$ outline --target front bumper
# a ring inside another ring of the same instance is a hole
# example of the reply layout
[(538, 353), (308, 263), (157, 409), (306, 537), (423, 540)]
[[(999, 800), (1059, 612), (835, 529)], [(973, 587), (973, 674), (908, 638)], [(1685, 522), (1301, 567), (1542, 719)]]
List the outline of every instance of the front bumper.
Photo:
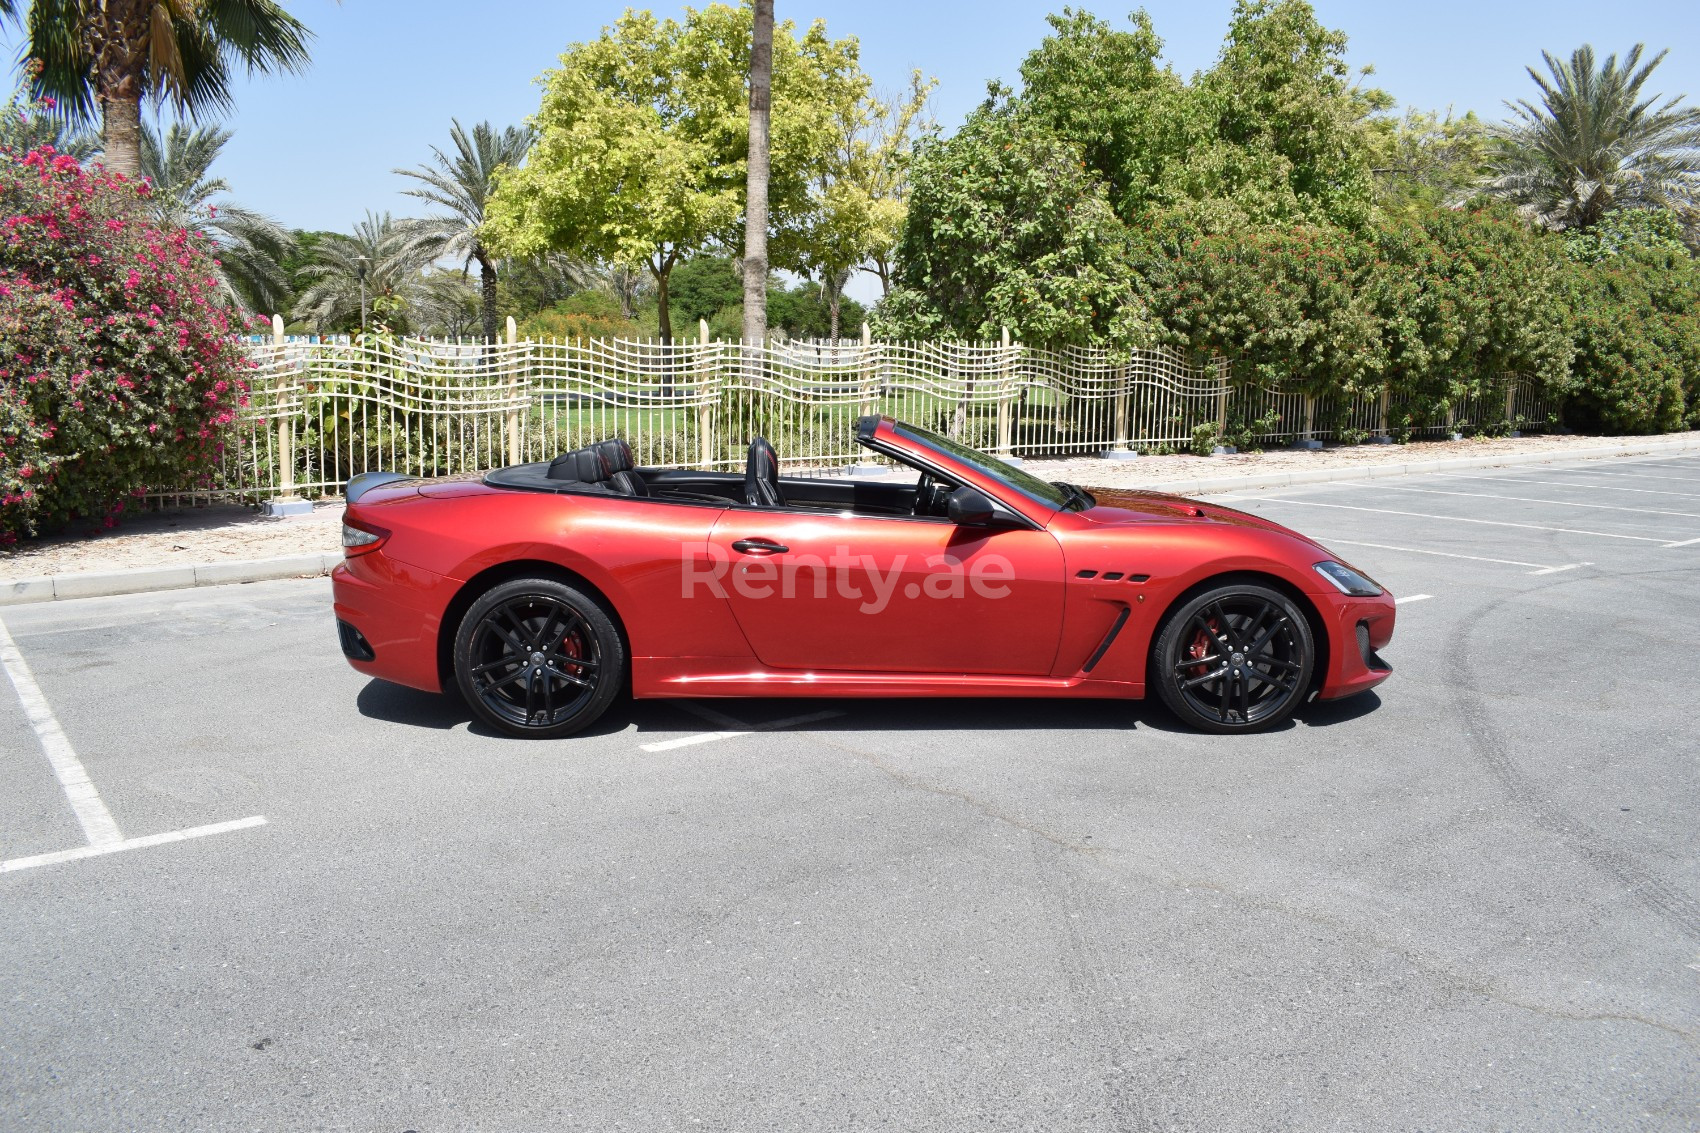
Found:
[(1329, 641), (1327, 668), (1317, 695), (1318, 699), (1331, 700), (1352, 696), (1372, 689), (1392, 675), (1392, 667), (1378, 653), (1392, 638), (1396, 617), (1394, 597), (1384, 592), (1374, 598), (1354, 598), (1338, 594), (1313, 596), (1326, 624)]

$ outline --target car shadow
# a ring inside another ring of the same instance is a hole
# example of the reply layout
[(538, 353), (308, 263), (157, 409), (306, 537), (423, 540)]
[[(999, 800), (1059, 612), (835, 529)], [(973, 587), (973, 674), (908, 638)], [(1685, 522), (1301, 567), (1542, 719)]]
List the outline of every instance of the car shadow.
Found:
[[(1000, 697), (996, 698), (751, 698), (690, 701), (756, 731), (780, 733), (810, 729), (901, 732), (905, 731), (1130, 730), (1143, 727), (1162, 733), (1198, 735), (1196, 730), (1180, 722), (1158, 701)], [(464, 725), (476, 736), (509, 738), (476, 718), (458, 692), (432, 694), (373, 679), (362, 688), (355, 701), (361, 714), (373, 720), (444, 731)], [(631, 730), (644, 734), (692, 732), (732, 726), (702, 720), (673, 700), (634, 700), (623, 693), (600, 719), (577, 735), (600, 736)], [(1326, 727), (1355, 721), (1375, 711), (1382, 702), (1373, 691), (1346, 700), (1310, 702), (1272, 731)], [(828, 719), (778, 728), (773, 723), (825, 712), (839, 713)]]

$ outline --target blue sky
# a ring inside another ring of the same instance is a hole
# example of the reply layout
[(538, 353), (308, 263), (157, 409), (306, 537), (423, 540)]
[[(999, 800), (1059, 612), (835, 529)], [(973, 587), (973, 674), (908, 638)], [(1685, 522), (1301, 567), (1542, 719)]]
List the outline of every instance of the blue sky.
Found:
[[(236, 131), (219, 168), (242, 202), (291, 226), (347, 230), (367, 209), (415, 212), (392, 168), (424, 162), (432, 144), (446, 145), (450, 119), (519, 122), (536, 108), (540, 91), (533, 83), (568, 43), (593, 36), (624, 9), (622, 4), (565, 0), (491, 0), (481, 5), (439, 0), (284, 0), (316, 34), (311, 70), (301, 76), (265, 77), (237, 84), (237, 111), (226, 124)], [(1352, 65), (1374, 64), (1377, 83), (1405, 104), (1502, 116), (1501, 100), (1532, 94), (1524, 66), (1538, 62), (1542, 48), (1564, 53), (1583, 42), (1619, 53), (1637, 41), (1673, 50), (1654, 78), (1654, 88), (1700, 101), (1700, 53), (1693, 0), (1603, 4), (1596, 0), (1551, 0), (1541, 4), (1446, 0), (1409, 5), (1370, 0), (1313, 0), (1323, 21), (1348, 33)], [(824, 18), (832, 34), (859, 37), (864, 67), (882, 88), (898, 88), (916, 66), (941, 80), (932, 109), (949, 130), (982, 98), (988, 78), (1017, 79), (1020, 61), (1046, 32), (1046, 3), (861, 0), (776, 0), (780, 19)], [(1148, 6), (1171, 64), (1185, 75), (1210, 64), (1220, 47), (1232, 0), (1153, 0)], [(10, 25), (0, 32), (0, 49), (8, 60), (17, 55), (18, 32)], [(1084, 6), (1118, 21), (1134, 2)]]

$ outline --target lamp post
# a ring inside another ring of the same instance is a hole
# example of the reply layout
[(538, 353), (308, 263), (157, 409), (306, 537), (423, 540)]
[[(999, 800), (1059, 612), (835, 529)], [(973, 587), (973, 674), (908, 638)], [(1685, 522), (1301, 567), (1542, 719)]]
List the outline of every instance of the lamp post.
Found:
[(361, 304), (361, 320), (362, 336), (367, 332), (367, 301), (365, 284), (368, 270), (368, 257), (362, 255), (358, 257), (357, 276), (360, 284)]

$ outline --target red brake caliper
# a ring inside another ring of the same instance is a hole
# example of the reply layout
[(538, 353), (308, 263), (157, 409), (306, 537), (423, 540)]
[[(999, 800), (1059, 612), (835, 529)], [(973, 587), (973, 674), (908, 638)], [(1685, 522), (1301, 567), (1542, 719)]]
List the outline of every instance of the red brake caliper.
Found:
[[(1211, 632), (1208, 634), (1202, 629), (1197, 632), (1192, 642), (1187, 648), (1187, 657), (1198, 662), (1209, 656), (1218, 644), (1212, 634), (1217, 633), (1219, 628), (1214, 618), (1207, 623)], [(1200, 677), (1210, 670), (1208, 665), (1201, 664), (1188, 669), (1188, 677)]]

